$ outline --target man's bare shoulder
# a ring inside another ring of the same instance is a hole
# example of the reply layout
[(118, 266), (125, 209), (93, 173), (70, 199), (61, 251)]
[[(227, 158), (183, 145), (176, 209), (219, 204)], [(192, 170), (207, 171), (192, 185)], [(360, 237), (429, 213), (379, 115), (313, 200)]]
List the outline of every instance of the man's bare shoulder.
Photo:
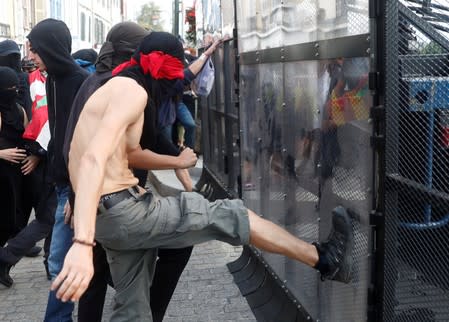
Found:
[(112, 101), (128, 101), (128, 103), (142, 103), (146, 104), (148, 97), (147, 91), (134, 80), (128, 77), (117, 76), (110, 79), (105, 85), (105, 90), (107, 90), (109, 95), (112, 99)]

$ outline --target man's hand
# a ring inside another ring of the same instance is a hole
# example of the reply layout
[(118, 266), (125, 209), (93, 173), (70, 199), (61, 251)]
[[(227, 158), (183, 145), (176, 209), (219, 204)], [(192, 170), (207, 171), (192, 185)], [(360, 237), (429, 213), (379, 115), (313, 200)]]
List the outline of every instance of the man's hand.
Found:
[(178, 168), (184, 169), (189, 168), (195, 166), (196, 163), (198, 159), (197, 156), (191, 148), (185, 148), (180, 154), (178, 157), (179, 161), (179, 166)]
[(75, 227), (74, 226), (73, 217), (73, 213), (70, 205), (69, 200), (67, 200), (64, 206), (64, 223), (66, 224), (70, 224), (71, 228)]
[(40, 161), (40, 158), (37, 156), (33, 155), (29, 155), (22, 161), (22, 165), (23, 164), (21, 168), (23, 174), (26, 175), (30, 174), (38, 165)]
[(63, 267), (61, 272), (55, 279), (51, 286), (52, 292), (57, 290), (56, 297), (64, 302), (71, 301), (78, 301), (87, 288), (94, 272), (93, 265), (93, 251), (91, 246), (82, 245), (78, 243), (74, 243), (69, 250), (65, 258)]
[(204, 51), (204, 54), (209, 57), (213, 54), (217, 47), (219, 45), (223, 42), (222, 39), (218, 39), (217, 41), (216, 39), (208, 49)]
[(17, 148), (12, 148), (0, 150), (0, 158), (13, 163), (19, 163), (24, 159), (27, 157), (26, 150), (22, 149), (20, 149), (16, 147)]

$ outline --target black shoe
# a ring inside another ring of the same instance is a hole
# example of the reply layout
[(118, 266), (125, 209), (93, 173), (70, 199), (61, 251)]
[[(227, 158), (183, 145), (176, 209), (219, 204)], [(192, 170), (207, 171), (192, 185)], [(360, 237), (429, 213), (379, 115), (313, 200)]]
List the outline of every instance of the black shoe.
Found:
[(37, 246), (33, 246), (32, 248), (28, 250), (28, 252), (24, 255), (27, 257), (37, 257), (40, 253), (42, 249), (42, 247)]
[(345, 208), (338, 206), (332, 212), (332, 229), (326, 242), (314, 244), (317, 248), (320, 258), (320, 262), (325, 263), (325, 269), (320, 271), (322, 280), (326, 279), (338, 281), (345, 283), (349, 283), (352, 279), (353, 267), (353, 259), (352, 254), (354, 241), (354, 237), (351, 218)]
[(0, 283), (9, 288), (13, 285), (13, 280), (10, 276), (9, 273), (12, 266), (12, 265), (7, 264), (2, 262), (0, 262)]

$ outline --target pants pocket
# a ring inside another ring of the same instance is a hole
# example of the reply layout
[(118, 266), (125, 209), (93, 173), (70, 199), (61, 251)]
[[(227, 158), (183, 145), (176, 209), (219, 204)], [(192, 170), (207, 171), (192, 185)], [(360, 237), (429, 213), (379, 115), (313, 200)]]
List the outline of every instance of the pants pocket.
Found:
[(204, 228), (209, 225), (209, 221), (208, 206), (209, 202), (202, 195), (195, 193), (181, 193), (180, 200), (181, 215), (180, 224), (176, 231), (183, 232), (195, 230), (200, 230)]

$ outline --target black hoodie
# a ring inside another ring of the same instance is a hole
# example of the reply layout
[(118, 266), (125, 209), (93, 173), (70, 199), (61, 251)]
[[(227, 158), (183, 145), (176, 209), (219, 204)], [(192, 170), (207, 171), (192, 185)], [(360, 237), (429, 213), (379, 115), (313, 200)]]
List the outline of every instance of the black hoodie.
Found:
[(25, 110), (27, 114), (28, 119), (31, 119), (32, 113), (31, 114), (32, 104), (28, 79), (28, 74), (21, 70), (20, 50), (18, 46), (14, 41), (8, 39), (0, 42), (0, 66), (6, 66), (11, 68), (16, 71), (19, 78), (19, 91), (17, 101)]
[(49, 123), (51, 135), (51, 139), (48, 146), (49, 167), (53, 182), (60, 185), (66, 185), (70, 184), (67, 168), (64, 161), (62, 151), (67, 123), (72, 103), (79, 88), (89, 74), (78, 65), (71, 56), (71, 35), (69, 30), (65, 23), (61, 21), (53, 19), (46, 19), (36, 24), (28, 36), (31, 45), (46, 66), (48, 75), (46, 83), (46, 89)]

